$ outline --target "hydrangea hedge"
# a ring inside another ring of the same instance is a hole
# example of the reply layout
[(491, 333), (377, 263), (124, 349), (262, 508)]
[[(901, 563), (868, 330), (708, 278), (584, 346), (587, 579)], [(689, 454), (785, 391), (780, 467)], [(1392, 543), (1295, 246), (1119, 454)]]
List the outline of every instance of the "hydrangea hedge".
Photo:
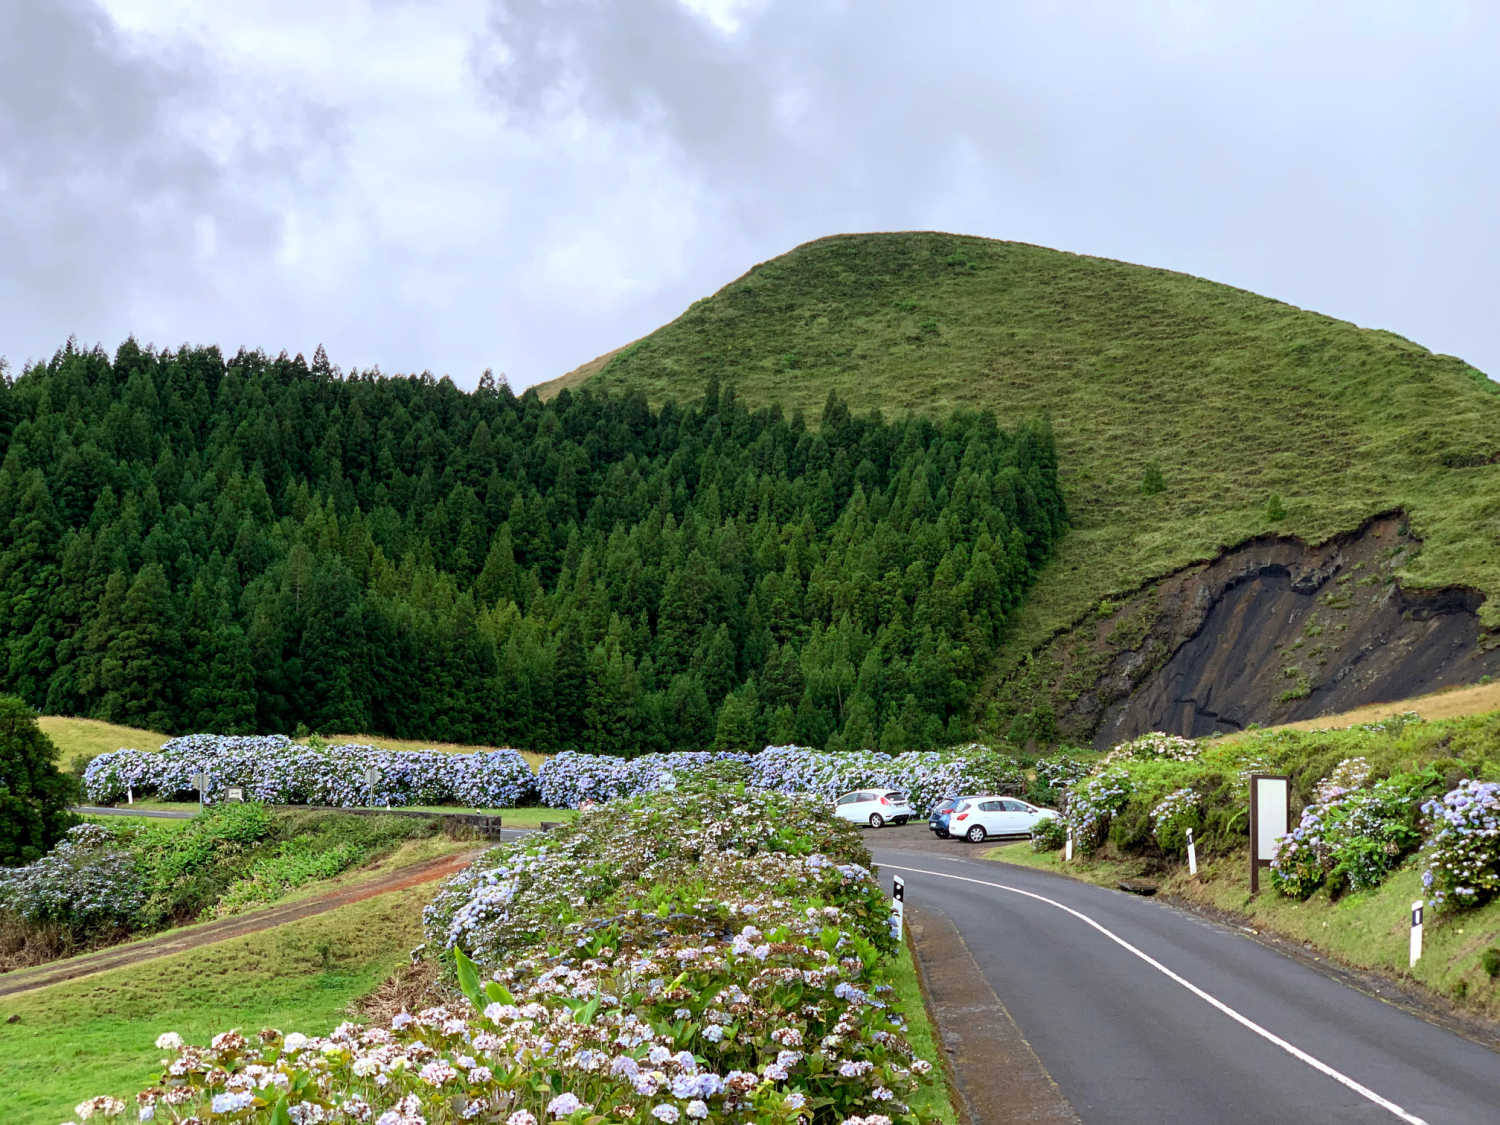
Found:
[[(157, 754), (125, 749), (100, 755), (86, 766), (83, 781), (88, 800), (107, 805), (125, 800), (128, 786), (136, 796), (154, 794), (166, 800), (196, 800), (192, 775), (205, 772), (209, 781), (204, 800), (221, 801), (228, 786), (242, 787), (247, 799), (277, 804), (302, 804), (340, 807), (448, 804), (472, 807), (511, 808), (535, 796), (535, 776), (519, 750), (505, 749), (467, 754), (446, 754), (436, 751), (393, 751), (360, 745), (305, 747), (282, 735), (230, 736), (199, 734), (168, 740)], [(380, 778), (372, 788), (365, 779), (372, 767)]]
[(1413, 713), (1339, 730), (1247, 732), (1244, 738), (1191, 740), (1157, 732), (1123, 743), (1098, 759), (1088, 774), (1069, 785), (1064, 815), (1078, 851), (1087, 854), (1108, 842), (1123, 853), (1181, 854), (1190, 827), (1203, 853), (1226, 853), (1246, 846), (1248, 778), (1259, 771), (1291, 777), (1293, 810), (1302, 807), (1297, 825), (1278, 841), (1271, 871), (1271, 884), (1289, 897), (1305, 898), (1323, 886), (1336, 893), (1374, 888), (1420, 847), (1428, 902), (1435, 907), (1472, 907), (1500, 896), (1500, 786), (1492, 753), (1500, 738), (1500, 713), (1430, 723)]
[(649, 792), (691, 775), (718, 761), (743, 764), (746, 778), (754, 786), (776, 792), (810, 794), (828, 800), (856, 788), (886, 787), (904, 790), (918, 813), (926, 813), (943, 794), (968, 792), (1019, 793), (1025, 788), (1025, 777), (1010, 759), (986, 747), (970, 747), (957, 751), (910, 752), (894, 755), (866, 751), (829, 753), (798, 746), (771, 746), (756, 754), (730, 752), (653, 754), (626, 760), (567, 752), (551, 756), (540, 770), (539, 785), (543, 805), (576, 808), (586, 801), (597, 802)]
[(1422, 879), (1434, 906), (1479, 907), (1500, 893), (1500, 782), (1466, 780), (1440, 798), (1427, 801), (1422, 808), (1430, 830), (1424, 852), (1425, 868)]
[(1389, 872), (1419, 844), (1417, 816), (1422, 790), (1437, 780), (1431, 771), (1397, 774), (1370, 785), (1371, 766), (1364, 757), (1343, 760), (1314, 790), (1314, 800), (1303, 809), (1297, 827), (1277, 841), (1271, 867), (1271, 884), (1288, 896), (1304, 899), (1327, 882), (1337, 890), (1362, 890), (1378, 886)]
[[(829, 817), (823, 803), (722, 785), (692, 783), (676, 791), (625, 800), (548, 834), (498, 848), (445, 886), (425, 916), (432, 953), (451, 959), (464, 999), (394, 1018), (387, 1027), (341, 1026), (325, 1037), (273, 1030), (222, 1033), (206, 1046), (188, 1046), (170, 1033), (157, 1041), (164, 1053), (162, 1082), (137, 1098), (143, 1117), (159, 1121), (362, 1122), (397, 1125), (584, 1123), (821, 1122), (867, 1125), (922, 1122), (906, 1102), (930, 1064), (914, 1056), (887, 977), (893, 949), (888, 906), (856, 830)], [(79, 1116), (119, 1108), (84, 1102)]]
[[(810, 793), (828, 799), (855, 788), (883, 786), (905, 790), (918, 812), (925, 813), (942, 794), (964, 792), (1021, 793), (1027, 779), (1009, 758), (986, 747), (889, 755), (875, 752), (828, 753), (797, 746), (769, 747), (757, 754), (737, 752), (681, 752), (625, 758), (565, 752), (550, 756), (535, 776), (519, 752), (508, 749), (470, 754), (445, 754), (434, 751), (389, 751), (367, 746), (307, 747), (282, 736), (231, 736), (195, 735), (169, 740), (158, 754), (125, 749), (97, 756), (85, 769), (84, 784), (89, 801), (107, 805), (124, 801), (129, 788), (137, 797), (154, 794), (166, 799), (195, 800), (192, 776), (201, 771), (209, 778), (206, 801), (220, 801), (229, 785), (243, 787), (246, 798), (276, 804), (308, 804), (341, 807), (451, 804), (472, 807), (507, 808), (538, 800), (546, 807), (568, 808), (656, 791), (726, 762), (742, 766), (752, 785), (784, 793)], [(372, 791), (364, 779), (372, 766), (381, 776)]]

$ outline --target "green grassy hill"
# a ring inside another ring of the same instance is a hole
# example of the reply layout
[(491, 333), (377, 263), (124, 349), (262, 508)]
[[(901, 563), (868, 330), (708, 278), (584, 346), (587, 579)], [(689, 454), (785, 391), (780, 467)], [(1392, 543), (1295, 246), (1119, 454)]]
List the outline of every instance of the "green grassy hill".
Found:
[[(1022, 613), (1000, 668), (1110, 598), (1258, 534), (1273, 532), (1319, 542), (1385, 509), (1404, 508), (1423, 547), (1399, 575), (1409, 588), (1473, 585), (1489, 596), (1479, 613), (1488, 629), (1500, 628), (1500, 389), (1475, 368), (1384, 331), (1369, 330), (1234, 288), (1176, 273), (1020, 244), (935, 233), (844, 235), (809, 243), (756, 268), (602, 364), (595, 385), (641, 388), (652, 398), (695, 395), (713, 374), (753, 403), (780, 402), (815, 419), (830, 388), (856, 408), (939, 413), (961, 404), (993, 408), (1005, 419), (1045, 411), (1054, 423), (1073, 526)], [(1160, 470), (1159, 491), (1143, 486), (1153, 465)]]

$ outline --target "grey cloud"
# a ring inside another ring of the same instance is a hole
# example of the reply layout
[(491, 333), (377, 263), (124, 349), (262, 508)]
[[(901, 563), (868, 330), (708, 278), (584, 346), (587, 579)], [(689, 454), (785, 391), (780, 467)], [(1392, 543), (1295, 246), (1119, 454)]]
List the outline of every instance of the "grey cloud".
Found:
[[(1500, 375), (1493, 263), (1500, 255), (1490, 187), (1500, 176), (1500, 71), (1492, 65), (1500, 13), (1493, 5), (999, 3), (750, 0), (729, 33), (673, 0), (355, 0), (342, 4), (189, 5), (185, 0), (0, 1), (0, 351), (14, 362), (49, 353), (70, 333), (112, 346), (128, 333), (167, 346), (186, 340), (307, 351), (321, 341), (340, 365), (445, 372), (470, 386), (485, 365), (510, 371), (518, 386), (552, 376), (652, 329), (747, 268), (812, 237), (848, 230), (934, 228), (1013, 239), (1188, 271), (1402, 334)], [(141, 31), (121, 32), (99, 5)]]
[(730, 253), (763, 259), (805, 238), (841, 230), (937, 226), (1186, 270), (1407, 335), (1500, 374), (1500, 343), (1492, 326), (1492, 296), (1473, 287), (1500, 250), (1500, 238), (1483, 185), (1500, 172), (1500, 79), (1488, 62), (1500, 19), (1490, 7), (1373, 9), (1366, 5), (1250, 5), (1209, 10), (1192, 5), (1033, 5), (773, 3), (745, 16), (739, 33), (727, 36), (671, 0), (492, 0), (489, 31), (476, 50), (477, 70), (492, 98), (515, 119), (539, 130), (571, 113), (614, 123), (674, 153), (679, 173), (709, 186), (725, 226), (714, 264), (719, 282), (739, 271)]
[(0, 5), (0, 242), (6, 258), (0, 277), (0, 349), (17, 362), (46, 355), (15, 355), (15, 341), (60, 343), (69, 333), (110, 346), (128, 334), (177, 329), (182, 335), (156, 340), (166, 346), (202, 337), (202, 323), (185, 309), (212, 299), (231, 309), (258, 299), (241, 285), (277, 252), (283, 226), (277, 202), (306, 183), (307, 152), (336, 145), (337, 122), (284, 92), (266, 91), (253, 102), (231, 90), (233, 77), (216, 71), (208, 58), (177, 42), (132, 42), (95, 4), (79, 0)]

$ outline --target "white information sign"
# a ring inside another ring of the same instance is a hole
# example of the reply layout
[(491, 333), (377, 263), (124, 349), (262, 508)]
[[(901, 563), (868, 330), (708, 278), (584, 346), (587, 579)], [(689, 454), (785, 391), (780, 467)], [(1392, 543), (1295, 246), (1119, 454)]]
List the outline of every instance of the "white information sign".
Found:
[(1255, 859), (1268, 862), (1274, 857), (1276, 841), (1288, 832), (1288, 779), (1283, 777), (1258, 776), (1252, 779), (1255, 786), (1256, 822)]
[(898, 942), (903, 940), (904, 926), (904, 882), (900, 876), (893, 876), (893, 886), (892, 917), (891, 922), (893, 935)]
[(1269, 865), (1275, 854), (1277, 840), (1288, 832), (1289, 818), (1289, 777), (1276, 775), (1252, 774), (1250, 780), (1249, 828), (1251, 837), (1250, 887), (1252, 894), (1259, 891), (1259, 868)]

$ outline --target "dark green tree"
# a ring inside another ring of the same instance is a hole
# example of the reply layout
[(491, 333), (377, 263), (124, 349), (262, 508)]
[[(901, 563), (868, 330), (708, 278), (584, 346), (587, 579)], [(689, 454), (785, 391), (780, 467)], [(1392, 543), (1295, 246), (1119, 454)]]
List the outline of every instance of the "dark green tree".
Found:
[(76, 783), (57, 768), (58, 749), (38, 725), (34, 714), (24, 700), (14, 696), (0, 696), (0, 866), (30, 863), (49, 850), (76, 820), (68, 810), (75, 796)]

